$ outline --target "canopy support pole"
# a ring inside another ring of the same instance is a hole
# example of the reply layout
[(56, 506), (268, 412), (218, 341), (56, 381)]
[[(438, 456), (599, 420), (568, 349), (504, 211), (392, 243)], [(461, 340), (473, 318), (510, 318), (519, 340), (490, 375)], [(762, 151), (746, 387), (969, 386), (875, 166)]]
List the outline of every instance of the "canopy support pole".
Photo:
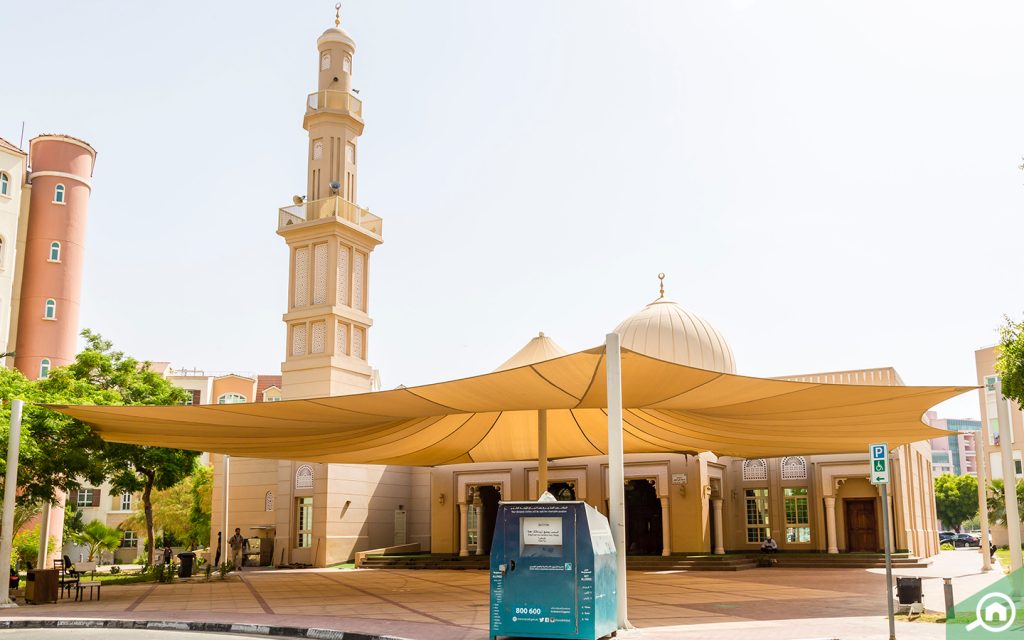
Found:
[[(223, 533), (221, 542), (222, 562), (225, 563), (229, 562), (228, 550), (229, 546), (229, 487), (230, 465), (230, 454), (225, 454), (223, 458), (223, 472), (224, 476), (223, 481), (223, 508), (224, 512), (223, 517)], [(236, 567), (235, 570), (240, 570), (240, 567)]]
[[(987, 485), (989, 481), (988, 462), (987, 457), (982, 450), (976, 457), (978, 481), (978, 499), (981, 540), (979, 549), (982, 559), (982, 571), (987, 572), (992, 570), (991, 557), (990, 534), (987, 499)], [(985, 443), (988, 439), (987, 429), (983, 429), (982, 433), (978, 434)]]
[(538, 411), (538, 475), (537, 494), (538, 500), (544, 492), (548, 490), (548, 464), (547, 441), (547, 409), (542, 409)]
[(0, 574), (5, 580), (0, 591), (0, 608), (10, 608), (18, 606), (9, 598), (9, 584), (6, 580), (11, 568), (11, 556), (14, 530), (13, 529), (17, 484), (17, 475), (20, 445), (20, 436), (22, 417), (23, 401), (15, 398), (12, 402), (11, 410), (8, 448), (3, 500), (2, 523), (0, 527)]
[(617, 333), (609, 333), (606, 337), (607, 406), (608, 410), (608, 445), (609, 517), (616, 550), (617, 563), (616, 580), (616, 603), (618, 629), (627, 629), (631, 627), (627, 619), (625, 514), (624, 509), (624, 455), (622, 419), (621, 364), (620, 338)]
[[(1002, 459), (1002, 474), (1004, 482), (1004, 498), (1011, 566), (1011, 573), (1016, 572), (1022, 567), (1021, 533), (1019, 524), (1009, 524), (1021, 522), (1016, 494), (1016, 474), (1011, 445), (1012, 435), (1012, 425), (1005, 396), (997, 388), (997, 416), (1000, 440), (1000, 447)], [(1013, 580), (1013, 597), (1021, 596), (1019, 573)], [(987, 545), (987, 540), (982, 542)]]

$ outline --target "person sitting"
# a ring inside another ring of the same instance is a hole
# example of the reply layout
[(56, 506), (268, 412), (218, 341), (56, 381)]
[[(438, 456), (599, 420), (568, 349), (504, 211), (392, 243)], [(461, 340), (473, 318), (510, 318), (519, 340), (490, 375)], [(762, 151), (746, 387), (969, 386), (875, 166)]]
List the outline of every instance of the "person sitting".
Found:
[(760, 551), (763, 553), (777, 553), (778, 549), (778, 546), (775, 540), (770, 536), (762, 543)]

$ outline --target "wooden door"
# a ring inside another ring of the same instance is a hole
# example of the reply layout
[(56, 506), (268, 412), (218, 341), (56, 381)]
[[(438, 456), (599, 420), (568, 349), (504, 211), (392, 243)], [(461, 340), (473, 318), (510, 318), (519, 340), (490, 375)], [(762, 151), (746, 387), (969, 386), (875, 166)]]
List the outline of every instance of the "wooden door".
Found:
[(879, 547), (877, 533), (875, 499), (844, 499), (847, 546), (847, 552), (864, 551), (873, 552), (878, 551)]

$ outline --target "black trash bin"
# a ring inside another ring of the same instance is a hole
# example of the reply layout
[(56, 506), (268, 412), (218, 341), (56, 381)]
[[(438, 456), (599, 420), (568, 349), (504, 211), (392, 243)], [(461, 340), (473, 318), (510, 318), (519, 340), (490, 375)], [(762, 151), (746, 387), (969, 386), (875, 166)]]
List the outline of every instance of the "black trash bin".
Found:
[(193, 552), (183, 552), (176, 555), (179, 560), (179, 566), (178, 577), (183, 578), (187, 578), (192, 576), (193, 568), (195, 562), (196, 554)]
[(922, 579), (919, 577), (896, 577), (896, 582), (897, 596), (900, 605), (907, 605), (922, 602)]

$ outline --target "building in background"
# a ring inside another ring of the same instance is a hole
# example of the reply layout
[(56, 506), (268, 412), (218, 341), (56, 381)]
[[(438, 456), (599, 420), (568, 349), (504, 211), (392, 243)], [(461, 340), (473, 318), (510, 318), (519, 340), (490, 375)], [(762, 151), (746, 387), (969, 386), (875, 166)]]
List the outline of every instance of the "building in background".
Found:
[[(985, 463), (986, 481), (1004, 478), (1000, 448), (1000, 440), (1003, 435), (1009, 433), (1011, 438), (1014, 472), (1018, 482), (1024, 475), (1022, 467), (1022, 454), (1024, 454), (1024, 411), (1011, 400), (1008, 412), (1011, 425), (999, 425), (996, 408), (1000, 382), (999, 375), (995, 370), (995, 365), (998, 359), (998, 348), (994, 346), (977, 350), (975, 356), (981, 416), (980, 447), (983, 451)], [(1006, 545), (1008, 541), (1006, 526), (991, 524), (993, 542), (998, 545)]]
[(962, 419), (940, 419), (935, 411), (928, 411), (925, 418), (931, 426), (949, 431), (950, 435), (930, 440), (933, 475), (951, 474), (956, 475), (972, 475), (977, 477), (977, 465), (976, 450), (981, 424), (980, 420)]
[[(31, 139), (28, 154), (6, 140), (0, 140), (0, 341), (0, 352), (16, 354), (2, 358), (4, 366), (13, 365), (30, 379), (46, 378), (51, 368), (72, 363), (77, 351), (87, 217), (96, 152), (87, 142), (67, 135), (45, 134)], [(49, 534), (56, 542), (52, 554), (55, 558), (62, 545), (64, 495), (59, 496), (39, 519), (48, 523)]]
[[(28, 218), (29, 192), (27, 154), (16, 146), (0, 138), (0, 353), (5, 353), (9, 351), (8, 345), (12, 337), (12, 303), (15, 293), (15, 277), (18, 254), (19, 232), (19, 223)], [(5, 365), (9, 362), (6, 357), (0, 359)]]

